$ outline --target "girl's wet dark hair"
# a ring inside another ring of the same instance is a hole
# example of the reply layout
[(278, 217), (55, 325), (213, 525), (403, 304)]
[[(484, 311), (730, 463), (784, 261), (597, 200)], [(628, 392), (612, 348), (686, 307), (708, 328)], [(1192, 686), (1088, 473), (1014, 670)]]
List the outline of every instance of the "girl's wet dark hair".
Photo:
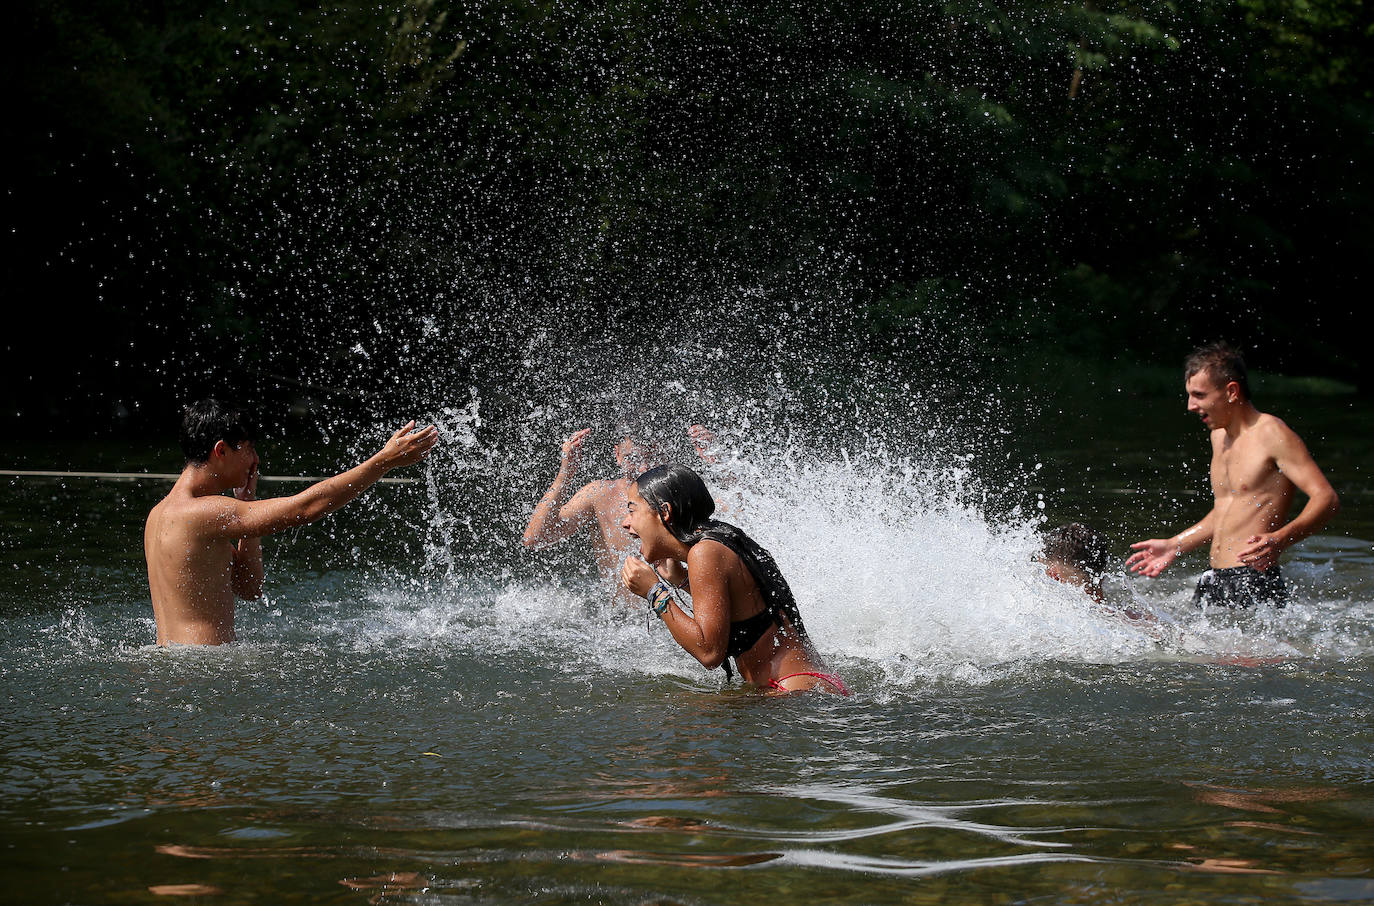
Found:
[(180, 440), (186, 464), (203, 464), (208, 461), (216, 442), (221, 440), (236, 448), (244, 442), (255, 442), (257, 438), (257, 427), (250, 415), (245, 411), (215, 399), (204, 399), (189, 404), (183, 410)]
[(676, 539), (689, 546), (700, 540), (701, 532), (713, 524), (712, 516), (715, 510), (715, 502), (702, 478), (690, 468), (677, 464), (667, 464), (649, 469), (636, 480), (637, 489), (646, 502), (662, 517), (665, 504), (669, 507), (669, 518), (664, 520), (665, 526)]

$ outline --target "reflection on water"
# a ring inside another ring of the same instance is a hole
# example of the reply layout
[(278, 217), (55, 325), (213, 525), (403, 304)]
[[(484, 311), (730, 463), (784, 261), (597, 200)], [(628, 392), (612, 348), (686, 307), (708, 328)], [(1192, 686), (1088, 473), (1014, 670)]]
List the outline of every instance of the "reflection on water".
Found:
[(592, 853), (566, 853), (569, 859), (587, 861), (620, 862), (632, 864), (648, 864), (689, 868), (694, 867), (720, 868), (725, 867), (741, 867), (759, 864), (784, 858), (784, 854), (771, 852), (726, 854), (669, 853), (653, 853), (645, 851), (621, 850), (612, 850)]
[(1282, 813), (1280, 803), (1311, 802), (1344, 799), (1348, 795), (1343, 791), (1328, 787), (1285, 789), (1231, 789), (1202, 784), (1196, 784), (1196, 794), (1198, 801), (1241, 810), (1277, 814)]
[(202, 896), (223, 894), (224, 890), (210, 885), (190, 883), (191, 884), (170, 884), (152, 885), (147, 889), (154, 894), (164, 896)]
[[(551, 816), (502, 817), (485, 808), (486, 817), (359, 815), (349, 811), (311, 816), (285, 811), (244, 816), (256, 822), (275, 821), (290, 837), (331, 834), (351, 842), (303, 845), (276, 840), (263, 845), (156, 844), (154, 852), (180, 860), (224, 862), (242, 878), (253, 862), (269, 861), (320, 877), (343, 866), (358, 872), (334, 883), (381, 892), (452, 887), (460, 881), (474, 888), (518, 889), (520, 877), (589, 891), (586, 865), (622, 866), (639, 871), (636, 883), (654, 888), (659, 870), (721, 870), (766, 866), (791, 884), (820, 871), (819, 881), (834, 872), (866, 880), (856, 902), (871, 902), (903, 891), (900, 880), (990, 876), (1048, 892), (1067, 879), (1100, 893), (1141, 874), (1202, 873), (1310, 878), (1314, 870), (1343, 874), (1367, 863), (1368, 828), (1309, 826), (1322, 813), (1308, 810), (1298, 826), (1271, 822), (1235, 822), (1188, 813), (1183, 798), (1194, 784), (1154, 789), (1152, 796), (1091, 800), (1000, 797), (996, 800), (931, 803), (834, 787), (775, 789), (766, 794), (729, 794), (728, 817), (708, 823), (659, 814), (623, 821), (621, 803), (586, 801)], [(1261, 793), (1272, 801), (1316, 803), (1352, 799), (1333, 787), (1317, 791), (1275, 790)], [(1293, 833), (1311, 839), (1285, 853), (1275, 845)], [(1194, 799), (1213, 806), (1210, 788)], [(1259, 836), (1236, 836), (1238, 829), (1263, 831)], [(196, 883), (223, 877), (214, 870)], [(364, 873), (365, 865), (389, 867)], [(1219, 889), (1224, 898), (1238, 889)], [(319, 872), (304, 867), (322, 862)], [(1075, 819), (1095, 815), (1091, 824)], [(753, 878), (736, 882), (755, 887)], [(996, 820), (972, 819), (981, 813)]]

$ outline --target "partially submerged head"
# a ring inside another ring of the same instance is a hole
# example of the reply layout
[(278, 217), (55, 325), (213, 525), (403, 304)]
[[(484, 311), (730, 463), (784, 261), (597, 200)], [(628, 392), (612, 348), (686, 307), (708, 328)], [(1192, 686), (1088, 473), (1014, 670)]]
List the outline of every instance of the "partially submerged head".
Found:
[(209, 462), (221, 442), (226, 448), (236, 451), (253, 446), (257, 438), (257, 427), (250, 415), (243, 410), (214, 399), (204, 399), (189, 404), (183, 410), (180, 440), (186, 464), (200, 466)]
[(1100, 531), (1081, 523), (1069, 523), (1045, 531), (1042, 535), (1043, 545), (1042, 558), (1047, 574), (1058, 581), (1082, 587), (1096, 597), (1101, 595), (1101, 580), (1112, 560), (1109, 541)]
[(676, 463), (653, 467), (642, 474), (630, 487), (627, 494), (628, 514), (623, 526), (641, 542), (641, 551), (647, 560), (661, 559), (656, 554), (668, 536), (689, 547), (699, 539), (700, 532), (709, 525), (715, 509), (715, 502), (702, 478), (691, 469)]

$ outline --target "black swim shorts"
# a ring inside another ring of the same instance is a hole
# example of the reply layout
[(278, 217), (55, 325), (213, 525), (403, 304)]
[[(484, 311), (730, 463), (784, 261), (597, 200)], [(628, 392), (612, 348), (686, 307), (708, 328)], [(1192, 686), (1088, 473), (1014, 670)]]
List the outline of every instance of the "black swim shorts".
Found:
[(1282, 607), (1288, 602), (1288, 589), (1282, 577), (1279, 565), (1275, 565), (1263, 573), (1247, 566), (1207, 570), (1199, 579), (1193, 599), (1195, 605), (1217, 605), (1236, 608), (1249, 608), (1262, 603)]

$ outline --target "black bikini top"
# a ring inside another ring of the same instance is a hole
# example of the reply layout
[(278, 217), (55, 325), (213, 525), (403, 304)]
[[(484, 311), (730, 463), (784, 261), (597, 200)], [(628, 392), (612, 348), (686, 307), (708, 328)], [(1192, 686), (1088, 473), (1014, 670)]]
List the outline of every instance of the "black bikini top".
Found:
[(804, 634), (795, 600), (785, 579), (770, 553), (760, 546), (737, 527), (724, 522), (714, 522), (700, 534), (701, 540), (712, 540), (724, 545), (741, 559), (759, 589), (765, 605), (762, 611), (743, 620), (731, 621), (727, 657), (737, 657), (753, 648), (767, 631), (775, 624), (787, 632), (787, 623), (794, 625), (800, 634)]
[(750, 650), (774, 624), (779, 621), (771, 609), (766, 608), (757, 614), (744, 620), (731, 622), (727, 653), (727, 657), (736, 657)]

